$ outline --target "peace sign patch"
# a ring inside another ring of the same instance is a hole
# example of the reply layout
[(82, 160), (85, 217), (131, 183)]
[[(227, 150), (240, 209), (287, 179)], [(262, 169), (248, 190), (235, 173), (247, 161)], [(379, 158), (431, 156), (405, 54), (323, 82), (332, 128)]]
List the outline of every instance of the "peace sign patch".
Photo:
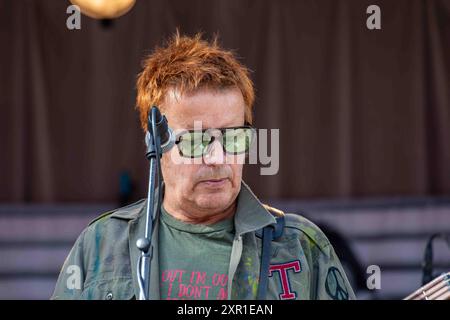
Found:
[(334, 300), (349, 300), (349, 294), (345, 284), (345, 281), (339, 269), (335, 267), (330, 267), (328, 270), (327, 276), (325, 284), (325, 288), (328, 295)]

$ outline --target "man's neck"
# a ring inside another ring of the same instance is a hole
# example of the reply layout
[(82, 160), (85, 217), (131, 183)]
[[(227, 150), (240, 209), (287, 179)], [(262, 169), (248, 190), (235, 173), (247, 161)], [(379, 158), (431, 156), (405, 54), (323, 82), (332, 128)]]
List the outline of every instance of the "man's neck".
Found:
[[(235, 214), (236, 208), (236, 200), (227, 208), (211, 215), (211, 211), (194, 209), (189, 210), (185, 210), (182, 208), (178, 208), (172, 207), (170, 203), (167, 203), (167, 201), (163, 201), (163, 205), (165, 210), (172, 216), (177, 219), (184, 222), (194, 224), (203, 224), (208, 225), (216, 223), (231, 217)], [(192, 213), (195, 212), (195, 214)]]

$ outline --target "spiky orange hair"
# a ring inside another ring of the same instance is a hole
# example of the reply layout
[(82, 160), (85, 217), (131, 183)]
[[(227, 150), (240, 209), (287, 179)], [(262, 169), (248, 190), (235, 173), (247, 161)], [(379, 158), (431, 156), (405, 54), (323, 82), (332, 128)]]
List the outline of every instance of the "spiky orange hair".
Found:
[(224, 50), (218, 45), (217, 36), (210, 42), (202, 39), (202, 34), (198, 33), (193, 37), (181, 36), (178, 31), (167, 41), (163, 47), (158, 47), (143, 61), (143, 71), (138, 75), (137, 84), (136, 108), (139, 110), (142, 129), (147, 130), (147, 114), (152, 105), (158, 105), (163, 113), (164, 107), (160, 105), (169, 89), (176, 88), (180, 93), (193, 91), (204, 87), (217, 88), (236, 87), (240, 89), (245, 103), (245, 122), (252, 124), (252, 110), (255, 97), (253, 84), (249, 76), (249, 70), (239, 62), (232, 51)]

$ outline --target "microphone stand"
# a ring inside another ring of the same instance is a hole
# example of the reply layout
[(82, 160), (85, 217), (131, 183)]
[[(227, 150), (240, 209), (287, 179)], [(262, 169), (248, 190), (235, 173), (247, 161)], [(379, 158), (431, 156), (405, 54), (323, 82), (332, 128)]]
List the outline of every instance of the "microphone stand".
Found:
[[(151, 242), (155, 219), (159, 214), (161, 202), (161, 182), (160, 159), (162, 154), (161, 145), (161, 133), (157, 125), (161, 120), (161, 115), (157, 107), (153, 106), (148, 115), (148, 122), (146, 139), (147, 149), (146, 156), (150, 162), (149, 171), (149, 178), (146, 213), (146, 224), (144, 237), (137, 240), (136, 245), (141, 252), (137, 265), (137, 278), (140, 290), (139, 300), (149, 300), (150, 285), (151, 261), (153, 253), (153, 247)], [(155, 207), (155, 194), (156, 182), (158, 185), (158, 193), (157, 204)]]

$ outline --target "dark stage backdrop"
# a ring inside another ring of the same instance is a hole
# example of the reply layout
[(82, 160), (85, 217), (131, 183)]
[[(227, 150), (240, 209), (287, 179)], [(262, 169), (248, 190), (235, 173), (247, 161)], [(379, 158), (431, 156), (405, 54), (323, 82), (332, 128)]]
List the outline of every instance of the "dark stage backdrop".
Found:
[[(131, 11), (106, 28), (96, 21), (82, 15), (81, 30), (70, 31), (66, 27), (68, 1), (54, 0), (0, 0), (0, 202), (114, 201), (117, 197), (120, 171), (128, 169), (137, 185), (135, 197), (145, 197), (148, 173), (142, 134), (134, 106), (136, 76), (145, 55), (178, 27), (187, 35), (203, 30), (208, 38), (217, 31), (224, 47), (237, 50), (243, 62), (251, 69), (258, 93), (255, 111), (256, 127), (280, 129), (280, 169), (276, 176), (260, 176), (258, 166), (247, 167), (246, 180), (260, 197), (301, 198), (326, 197), (347, 198), (402, 195), (450, 195), (450, 0), (343, 1), (193, 0), (139, 0)], [(382, 29), (371, 31), (366, 28), (366, 7), (372, 4), (380, 5)]]

